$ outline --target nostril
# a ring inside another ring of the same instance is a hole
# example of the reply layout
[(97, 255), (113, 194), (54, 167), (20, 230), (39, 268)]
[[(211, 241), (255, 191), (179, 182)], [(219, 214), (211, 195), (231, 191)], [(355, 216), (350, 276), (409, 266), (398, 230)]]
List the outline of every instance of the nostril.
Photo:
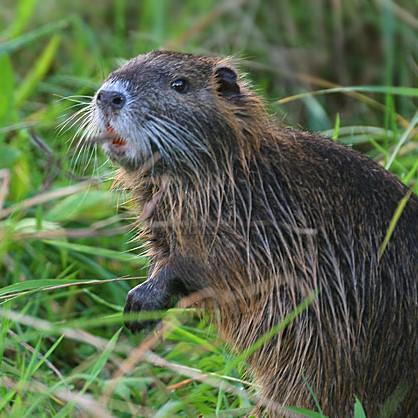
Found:
[(121, 109), (124, 105), (126, 101), (125, 95), (120, 92), (114, 91), (100, 90), (97, 95), (96, 100), (98, 105), (104, 109), (108, 109), (117, 110)]

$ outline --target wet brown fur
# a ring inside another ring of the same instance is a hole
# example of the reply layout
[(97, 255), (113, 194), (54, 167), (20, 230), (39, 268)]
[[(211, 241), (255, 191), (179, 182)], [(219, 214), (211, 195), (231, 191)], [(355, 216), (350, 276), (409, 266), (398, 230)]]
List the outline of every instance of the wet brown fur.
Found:
[(411, 195), (385, 251), (379, 258), (379, 250), (398, 204), (408, 191), (396, 178), (367, 157), (325, 138), (309, 133), (279, 128), (266, 111), (263, 103), (242, 78), (237, 81), (240, 93), (232, 94), (219, 88), (216, 68), (227, 67), (236, 71), (229, 60), (163, 52), (153, 52), (121, 68), (112, 76), (132, 79), (152, 69), (175, 68), (204, 87), (212, 100), (199, 101), (178, 96), (181, 101), (176, 109), (166, 108), (164, 115), (191, 129), (194, 123), (203, 134), (207, 155), (194, 154), (195, 164), (179, 163), (174, 167), (165, 166), (163, 160), (152, 170), (121, 170), (118, 181), (134, 195), (139, 207), (144, 207), (158, 191), (162, 195), (146, 220), (140, 224), (141, 238), (147, 242), (153, 266), (150, 282), (167, 266), (174, 270), (187, 292), (209, 288), (213, 296), (204, 303), (217, 322), (221, 334), (234, 350), (241, 351), (249, 347), (315, 291), (318, 297), (293, 322), (250, 357), (249, 363), (256, 382), (261, 385), (261, 407), (272, 416), (285, 416), (279, 405), (290, 405), (315, 409), (315, 404), (307, 385), (311, 388), (325, 414), (331, 417), (347, 417), (352, 415), (355, 396), (360, 399), (369, 417), (377, 417), (390, 397), (399, 394), (400, 404), (391, 417), (418, 417), (417, 383), (418, 357), (417, 345), (418, 217), (418, 199)]

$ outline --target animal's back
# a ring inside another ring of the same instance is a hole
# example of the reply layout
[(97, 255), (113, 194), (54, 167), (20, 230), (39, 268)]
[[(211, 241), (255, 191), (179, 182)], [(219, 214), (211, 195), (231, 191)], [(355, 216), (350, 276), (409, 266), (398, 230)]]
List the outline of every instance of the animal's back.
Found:
[[(257, 378), (261, 381), (267, 403), (283, 401), (288, 405), (315, 406), (307, 385), (312, 388), (324, 411), (331, 416), (348, 416), (352, 414), (355, 396), (361, 399), (369, 417), (377, 416), (385, 401), (389, 412), (391, 395), (403, 405), (392, 416), (414, 416), (418, 414), (418, 400), (414, 400), (413, 391), (417, 386), (417, 362), (418, 201), (397, 179), (368, 158), (326, 139), (301, 132), (277, 131), (277, 137), (267, 138), (250, 169), (250, 177), (237, 176), (239, 218), (246, 220), (233, 231), (242, 237), (224, 253), (215, 256), (224, 258), (214, 276), (225, 275), (225, 264), (233, 277), (226, 277), (219, 285), (228, 287), (235, 302), (223, 304), (221, 327), (228, 340), (245, 342), (239, 349), (248, 347), (293, 310), (312, 292), (317, 292), (317, 300), (284, 331), (251, 358)], [(385, 250), (382, 246), (391, 221), (402, 199), (410, 196)], [(247, 277), (247, 288), (237, 289), (237, 283), (244, 281)], [(247, 310), (237, 310), (235, 306), (247, 303)]]

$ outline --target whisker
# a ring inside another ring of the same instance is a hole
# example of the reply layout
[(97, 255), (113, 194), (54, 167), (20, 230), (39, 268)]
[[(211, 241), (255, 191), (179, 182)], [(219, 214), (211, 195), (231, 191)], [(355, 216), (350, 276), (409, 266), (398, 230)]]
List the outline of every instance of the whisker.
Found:
[[(54, 95), (59, 97), (60, 98), (56, 101), (59, 102), (67, 100), (65, 101), (70, 101), (80, 103), (89, 103), (94, 97), (95, 96), (83, 95), (77, 95), (63, 96), (58, 94)], [(87, 99), (85, 100), (78, 100), (80, 99)]]
[(89, 113), (93, 110), (89, 107), (85, 107), (81, 109), (80, 109), (68, 118), (59, 124), (58, 127), (59, 128), (58, 133), (59, 134), (66, 132), (70, 129), (76, 124), (84, 117), (87, 117)]
[(75, 140), (80, 134), (81, 131), (84, 130), (83, 134), (81, 135), (80, 140), (81, 141), (87, 140), (89, 137), (89, 128), (91, 125), (91, 120), (88, 118), (81, 123), (72, 137), (69, 142), (69, 148), (71, 148)]

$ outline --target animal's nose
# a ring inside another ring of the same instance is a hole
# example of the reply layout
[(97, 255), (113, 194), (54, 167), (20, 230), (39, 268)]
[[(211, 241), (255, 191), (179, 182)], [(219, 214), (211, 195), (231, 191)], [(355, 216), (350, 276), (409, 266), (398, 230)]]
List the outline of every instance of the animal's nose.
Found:
[(115, 110), (119, 110), (125, 105), (126, 99), (123, 93), (115, 91), (100, 90), (97, 95), (97, 104), (104, 110), (108, 109)]

